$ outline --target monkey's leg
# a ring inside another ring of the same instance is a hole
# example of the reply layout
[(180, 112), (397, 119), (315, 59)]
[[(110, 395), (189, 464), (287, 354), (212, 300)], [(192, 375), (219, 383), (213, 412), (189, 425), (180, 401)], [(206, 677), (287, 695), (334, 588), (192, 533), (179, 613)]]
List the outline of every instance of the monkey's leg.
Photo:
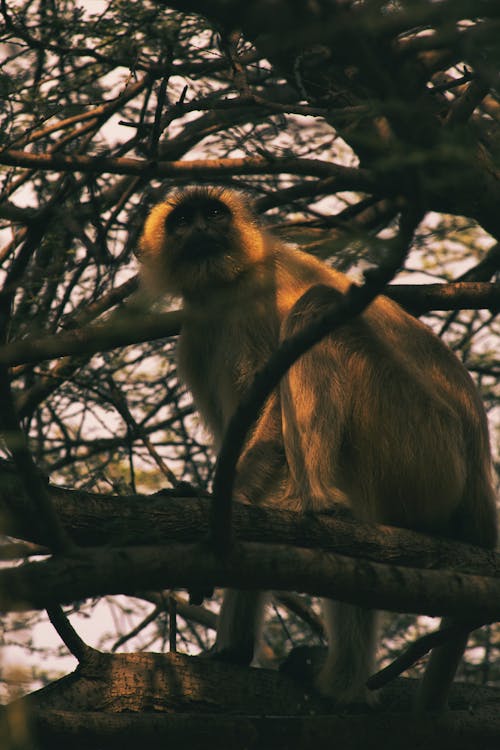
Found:
[(232, 589), (227, 589), (224, 594), (223, 603), (219, 615), (216, 640), (214, 648), (211, 654), (218, 659), (244, 665), (249, 665), (253, 658), (255, 644), (260, 634), (263, 619), (265, 602), (265, 593), (257, 591), (244, 591)]
[[(465, 650), (469, 634), (464, 627), (464, 632), (455, 636), (441, 646), (432, 650), (427, 667), (418, 687), (415, 703), (415, 710), (419, 712), (428, 711), (441, 711), (446, 708), (448, 694), (458, 666)], [(454, 622), (448, 618), (442, 618), (441, 629)]]
[(375, 695), (366, 688), (366, 681), (373, 671), (377, 633), (377, 612), (372, 610), (326, 599), (322, 601), (328, 638), (328, 653), (324, 664), (316, 680), (316, 686), (323, 695), (333, 698), (340, 703), (373, 703)]

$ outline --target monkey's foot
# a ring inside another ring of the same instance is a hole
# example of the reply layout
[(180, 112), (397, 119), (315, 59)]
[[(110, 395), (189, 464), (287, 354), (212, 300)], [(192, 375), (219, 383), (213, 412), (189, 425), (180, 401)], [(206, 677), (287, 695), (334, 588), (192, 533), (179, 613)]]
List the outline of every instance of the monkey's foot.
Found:
[(315, 689), (324, 697), (335, 702), (336, 704), (346, 706), (374, 707), (377, 703), (378, 697), (376, 693), (368, 689), (365, 684), (365, 680), (361, 681), (351, 674), (334, 673), (331, 669), (322, 668), (314, 681)]
[(315, 679), (319, 672), (324, 661), (327, 650), (324, 646), (297, 646), (292, 649), (279, 667), (279, 671), (284, 674), (288, 675), (298, 682), (307, 687), (314, 688)]
[(367, 707), (376, 706), (377, 694), (367, 689), (363, 681), (355, 680), (352, 672), (344, 670), (337, 665), (325, 664), (328, 648), (320, 646), (302, 646), (294, 648), (280, 666), (280, 672), (288, 675), (297, 682), (306, 690), (310, 690), (318, 693), (324, 698), (326, 703), (338, 707), (349, 707), (349, 711), (355, 710), (366, 711)]

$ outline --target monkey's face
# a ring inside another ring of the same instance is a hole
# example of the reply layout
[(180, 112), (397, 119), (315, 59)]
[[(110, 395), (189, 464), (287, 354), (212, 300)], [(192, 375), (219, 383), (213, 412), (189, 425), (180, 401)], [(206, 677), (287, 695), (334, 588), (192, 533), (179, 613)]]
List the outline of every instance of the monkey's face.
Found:
[(150, 289), (172, 292), (193, 300), (207, 293), (220, 291), (221, 285), (231, 284), (262, 259), (267, 251), (266, 239), (249, 208), (248, 199), (234, 191), (218, 188), (199, 187), (176, 192), (166, 201), (153, 208), (146, 222), (140, 244), (143, 278)]
[(166, 217), (165, 226), (175, 265), (185, 266), (186, 264), (201, 263), (206, 260), (222, 256), (229, 251), (234, 241), (231, 230), (233, 218), (230, 208), (215, 197), (193, 196), (174, 208)]

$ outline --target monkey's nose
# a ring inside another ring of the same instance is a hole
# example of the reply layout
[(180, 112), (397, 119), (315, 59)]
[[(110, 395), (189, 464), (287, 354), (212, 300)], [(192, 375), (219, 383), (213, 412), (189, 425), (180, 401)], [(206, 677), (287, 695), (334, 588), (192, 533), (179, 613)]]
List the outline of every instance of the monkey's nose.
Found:
[(196, 232), (205, 232), (207, 229), (207, 221), (202, 217), (197, 217), (193, 222), (193, 230)]

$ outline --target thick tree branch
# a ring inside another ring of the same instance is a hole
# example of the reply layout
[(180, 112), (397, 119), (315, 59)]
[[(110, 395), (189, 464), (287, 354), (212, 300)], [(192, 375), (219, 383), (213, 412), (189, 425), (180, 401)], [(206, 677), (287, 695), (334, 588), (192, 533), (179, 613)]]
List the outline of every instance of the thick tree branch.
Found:
[(487, 309), (493, 312), (500, 310), (500, 283), (466, 282), (457, 282), (445, 284), (413, 285), (409, 284), (393, 284), (385, 290), (385, 294), (415, 315), (419, 315), (427, 312), (440, 310)]
[[(450, 568), (474, 574), (500, 577), (500, 554), (470, 545), (429, 536), (409, 530), (351, 520), (341, 506), (332, 506), (332, 513), (312, 516), (270, 507), (258, 507), (235, 502), (234, 507), (234, 524), (238, 539), (257, 542), (285, 544), (329, 550), (345, 555), (384, 563), (434, 569)], [(68, 534), (82, 547), (144, 545), (158, 545), (168, 541), (187, 542), (201, 541), (207, 538), (210, 507), (210, 500), (190, 497), (101, 495), (49, 485), (52, 504)], [(3, 532), (12, 536), (43, 544), (47, 539), (25, 505), (25, 498), (19, 478), (8, 462), (0, 462), (0, 514)]]
[(178, 713), (162, 714), (154, 712), (104, 714), (90, 711), (84, 713), (76, 711), (40, 710), (33, 712), (33, 728), (39, 750), (52, 750), (59, 743), (77, 750), (86, 750), (104, 745), (111, 750), (137, 750), (138, 744), (149, 747), (188, 747), (192, 750), (218, 750), (222, 747), (255, 750), (271, 750), (278, 747), (296, 750), (314, 746), (318, 750), (331, 748), (333, 737), (337, 746), (347, 748), (362, 747), (366, 750), (401, 750), (403, 737), (405, 750), (441, 750), (447, 746), (457, 750), (497, 750), (500, 739), (500, 731), (493, 707), (486, 709), (452, 711), (442, 717), (431, 716), (419, 717), (404, 712), (351, 716), (322, 715), (318, 716), (296, 716), (270, 715), (267, 710), (258, 715), (238, 716), (223, 714)]
[(48, 607), (55, 603), (66, 603), (93, 596), (122, 593), (132, 595), (147, 588), (168, 588), (203, 589), (215, 586), (265, 590), (281, 589), (297, 591), (390, 611), (416, 612), (433, 616), (449, 615), (459, 618), (466, 612), (469, 619), (487, 622), (500, 619), (500, 578), (472, 575), (446, 570), (426, 571), (359, 560), (325, 551), (280, 545), (244, 542), (233, 546), (223, 562), (204, 544), (171, 543), (160, 547), (127, 547), (86, 550), (77, 556), (63, 558), (59, 557), (14, 568), (0, 570), (0, 610), (15, 611)]
[(262, 749), (311, 747), (330, 749), (333, 736), (340, 747), (362, 747), (368, 750), (400, 750), (403, 735), (407, 750), (419, 750), (424, 746), (430, 750), (453, 746), (454, 750), (496, 750), (499, 741), (498, 690), (458, 684), (453, 685), (450, 697), (450, 711), (443, 716), (414, 716), (409, 711), (416, 684), (414, 680), (400, 679), (381, 692), (377, 711), (335, 713), (335, 707), (314, 693), (307, 684), (300, 683), (281, 673), (264, 669), (252, 669), (184, 655), (142, 653), (138, 654), (96, 654), (91, 663), (81, 665), (76, 672), (11, 704), (0, 716), (0, 741), (6, 748), (19, 726), (20, 717), (24, 717), (39, 750), (52, 750), (57, 746), (70, 746), (76, 750), (100, 747), (136, 750), (138, 744), (157, 747), (163, 744), (202, 750), (225, 747)]
[(64, 356), (90, 354), (161, 338), (165, 338), (178, 334), (181, 326), (181, 312), (132, 314), (125, 311), (121, 311), (112, 316), (107, 322), (84, 326), (52, 336), (33, 337), (8, 344), (0, 348), (0, 363), (12, 365), (32, 363)]
[(21, 715), (30, 724), (37, 748), (51, 750), (60, 745), (87, 750), (105, 742), (106, 748), (136, 749), (138, 742), (156, 747), (164, 737), (167, 744), (200, 749), (227, 747), (264, 748), (331, 748), (332, 735), (342, 747), (384, 748), (399, 750), (403, 735), (407, 749), (452, 747), (456, 750), (496, 750), (500, 733), (498, 717), (498, 690), (458, 684), (453, 685), (450, 697), (450, 712), (441, 717), (412, 715), (409, 711), (415, 688), (415, 680), (401, 679), (383, 689), (377, 711), (335, 713), (335, 707), (314, 693), (308, 685), (275, 671), (247, 668), (179, 654), (96, 654), (91, 662), (82, 664), (76, 672), (11, 704), (0, 717), (0, 742), (7, 747), (10, 726), (15, 733)]

